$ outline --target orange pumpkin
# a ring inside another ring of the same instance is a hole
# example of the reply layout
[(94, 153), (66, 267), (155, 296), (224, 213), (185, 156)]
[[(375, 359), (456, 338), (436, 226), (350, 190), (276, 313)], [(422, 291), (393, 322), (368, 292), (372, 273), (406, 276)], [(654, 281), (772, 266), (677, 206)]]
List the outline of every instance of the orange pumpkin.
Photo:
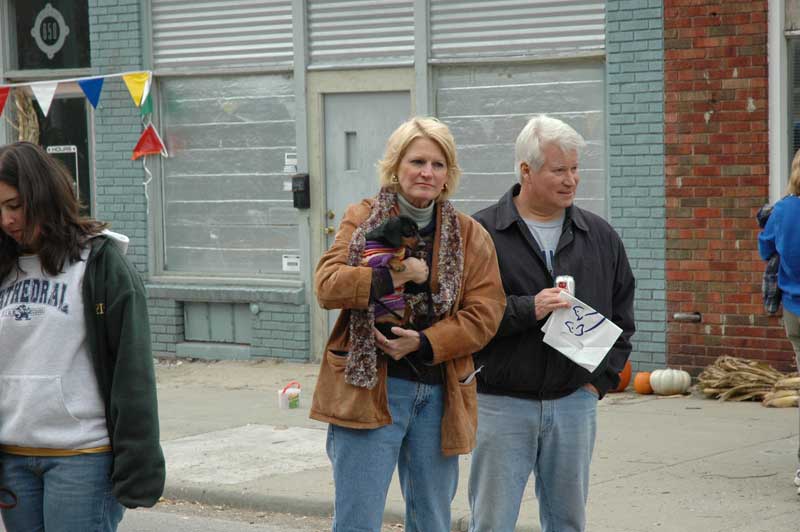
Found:
[(654, 393), (650, 383), (650, 372), (638, 372), (634, 379), (634, 388), (637, 393), (645, 395)]
[(630, 381), (632, 372), (632, 367), (631, 362), (632, 361), (628, 360), (625, 365), (622, 371), (618, 374), (620, 378), (620, 381), (616, 389), (610, 390), (613, 392), (623, 392), (627, 387)]

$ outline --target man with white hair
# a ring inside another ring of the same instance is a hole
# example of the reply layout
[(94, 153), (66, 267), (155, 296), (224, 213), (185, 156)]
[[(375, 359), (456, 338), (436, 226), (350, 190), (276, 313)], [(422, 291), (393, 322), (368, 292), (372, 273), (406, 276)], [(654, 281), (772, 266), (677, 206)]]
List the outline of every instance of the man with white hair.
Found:
[[(573, 204), (579, 180), (578, 151), (586, 145), (583, 139), (569, 124), (541, 114), (531, 119), (516, 138), (515, 165), (519, 181), (495, 204), (477, 213), (474, 217), (489, 231), (496, 248), (508, 305), (495, 338), (475, 356), (475, 367), (483, 366), (477, 383), (479, 411), (477, 445), (473, 453), (469, 487), (471, 511), (470, 532), (514, 532), (527, 479), (534, 473), (542, 532), (581, 532), (585, 530), (590, 464), (595, 438), (597, 401), (618, 385), (620, 373), (631, 351), (630, 339), (635, 330), (633, 310), (634, 279), (621, 239), (605, 220)], [(591, 373), (543, 342), (542, 326), (551, 312), (570, 305), (559, 297), (560, 288), (554, 287), (554, 279), (561, 274), (574, 277), (574, 295), (622, 328), (622, 333), (597, 369)]]

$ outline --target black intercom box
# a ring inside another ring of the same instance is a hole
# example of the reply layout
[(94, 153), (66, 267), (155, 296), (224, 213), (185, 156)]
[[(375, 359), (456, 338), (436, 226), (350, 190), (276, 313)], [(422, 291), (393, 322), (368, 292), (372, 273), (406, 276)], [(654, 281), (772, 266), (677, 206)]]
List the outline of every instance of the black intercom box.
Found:
[(305, 209), (310, 207), (310, 198), (309, 175), (306, 173), (302, 173), (292, 176), (293, 207), (298, 208)]

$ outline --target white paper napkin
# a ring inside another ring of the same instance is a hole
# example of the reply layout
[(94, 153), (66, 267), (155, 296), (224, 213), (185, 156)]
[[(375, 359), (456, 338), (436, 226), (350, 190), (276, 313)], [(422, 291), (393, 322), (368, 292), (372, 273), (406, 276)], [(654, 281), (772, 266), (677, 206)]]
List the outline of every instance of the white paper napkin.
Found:
[(558, 296), (570, 302), (570, 307), (553, 311), (541, 330), (545, 333), (543, 341), (592, 373), (602, 361), (619, 336), (622, 331), (618, 326), (586, 304), (571, 295), (563, 290)]

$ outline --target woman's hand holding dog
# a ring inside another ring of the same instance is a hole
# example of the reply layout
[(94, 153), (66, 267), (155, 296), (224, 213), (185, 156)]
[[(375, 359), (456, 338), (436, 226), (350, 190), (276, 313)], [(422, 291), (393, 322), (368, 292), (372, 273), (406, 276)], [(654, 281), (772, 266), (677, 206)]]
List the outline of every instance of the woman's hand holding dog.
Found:
[(393, 339), (388, 339), (381, 333), (377, 329), (373, 328), (376, 345), (385, 353), (395, 360), (400, 360), (408, 354), (418, 350), (420, 346), (420, 334), (416, 331), (396, 326), (391, 328), (391, 332), (398, 337)]

